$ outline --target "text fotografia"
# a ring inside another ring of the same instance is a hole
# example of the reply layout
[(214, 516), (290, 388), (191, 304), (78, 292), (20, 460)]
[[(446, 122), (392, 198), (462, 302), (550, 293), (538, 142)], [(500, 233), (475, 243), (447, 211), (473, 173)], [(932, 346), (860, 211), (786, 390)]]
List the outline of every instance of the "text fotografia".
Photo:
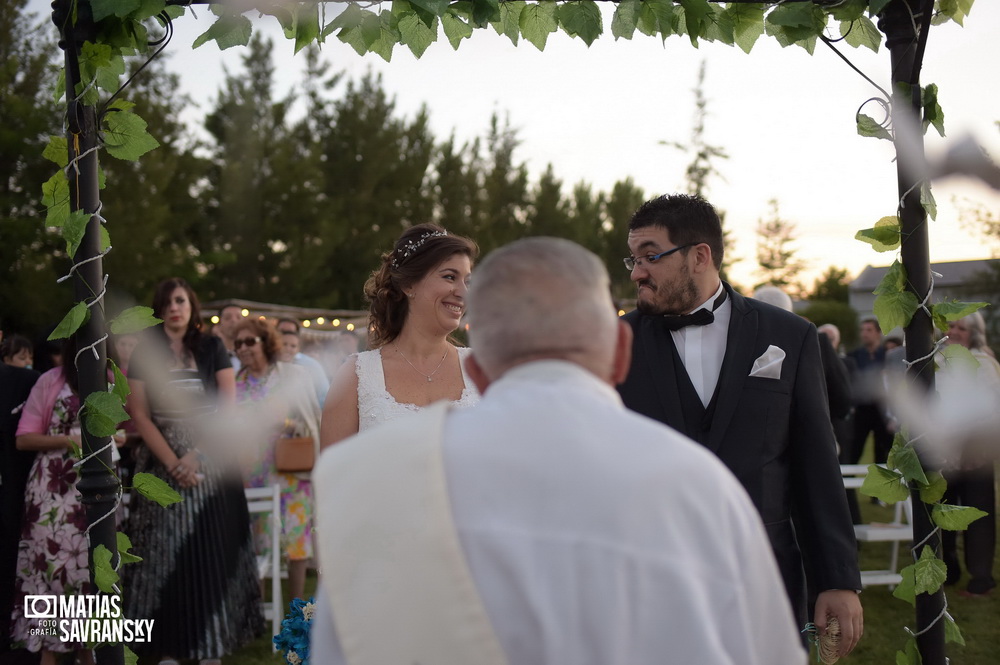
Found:
[(35, 626), (28, 629), (31, 635), (57, 636), (62, 642), (81, 643), (129, 643), (150, 641), (154, 622), (152, 619), (128, 619), (122, 617), (120, 597), (116, 595), (78, 595), (74, 596), (38, 595), (26, 595), (24, 613), (25, 618), (35, 620)]

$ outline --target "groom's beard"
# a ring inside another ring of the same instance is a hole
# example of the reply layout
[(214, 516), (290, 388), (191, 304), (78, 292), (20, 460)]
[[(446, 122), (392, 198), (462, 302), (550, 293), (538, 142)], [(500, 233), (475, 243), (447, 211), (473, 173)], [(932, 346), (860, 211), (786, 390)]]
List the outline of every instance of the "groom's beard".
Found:
[(637, 288), (645, 285), (646, 289), (639, 289), (637, 296), (637, 309), (644, 315), (676, 315), (687, 314), (700, 304), (698, 289), (686, 265), (675, 283), (658, 283), (648, 279), (637, 281)]

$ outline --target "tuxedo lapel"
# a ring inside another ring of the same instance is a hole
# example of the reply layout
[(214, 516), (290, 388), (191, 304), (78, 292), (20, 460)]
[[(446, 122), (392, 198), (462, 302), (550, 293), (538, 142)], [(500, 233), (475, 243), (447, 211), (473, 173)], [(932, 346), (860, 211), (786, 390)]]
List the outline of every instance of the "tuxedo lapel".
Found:
[(758, 325), (757, 311), (748, 306), (746, 299), (733, 291), (730, 286), (726, 284), (732, 306), (725, 354), (718, 382), (715, 409), (710, 436), (706, 447), (713, 451), (718, 451), (723, 441), (730, 422), (739, 404), (743, 386), (754, 358), (753, 354)]
[(663, 411), (663, 422), (680, 431), (684, 431), (685, 424), (675, 373), (678, 371), (685, 372), (684, 366), (676, 367), (674, 361), (674, 343), (668, 330), (657, 322), (654, 317), (643, 316), (640, 323), (643, 348), (648, 360), (646, 364), (651, 373), (652, 385)]

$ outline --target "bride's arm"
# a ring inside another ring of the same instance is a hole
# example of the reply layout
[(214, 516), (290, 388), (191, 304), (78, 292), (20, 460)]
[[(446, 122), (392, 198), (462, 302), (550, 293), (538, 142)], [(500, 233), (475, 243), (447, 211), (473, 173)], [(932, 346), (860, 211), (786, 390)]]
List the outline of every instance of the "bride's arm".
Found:
[(357, 433), (359, 429), (358, 390), (358, 379), (355, 368), (355, 356), (350, 356), (341, 366), (333, 378), (323, 409), (320, 430), (320, 439), (321, 449), (329, 446)]

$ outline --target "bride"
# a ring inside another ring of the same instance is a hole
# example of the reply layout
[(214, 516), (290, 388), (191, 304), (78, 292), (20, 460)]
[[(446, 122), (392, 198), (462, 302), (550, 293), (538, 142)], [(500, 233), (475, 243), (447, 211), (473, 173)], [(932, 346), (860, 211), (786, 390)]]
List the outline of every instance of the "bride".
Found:
[(472, 267), (479, 250), (471, 239), (450, 234), (435, 224), (420, 224), (407, 229), (396, 242), (392, 251), (382, 255), (381, 265), (365, 283), (365, 295), (370, 304), (370, 350), (357, 354), (353, 363), (348, 359), (334, 377), (324, 408), (320, 435), (322, 446), (331, 445), (363, 430), (445, 399), (466, 407), (478, 401), (478, 392), (465, 373), (463, 361), (469, 349), (456, 347), (451, 336), (458, 327), (465, 309), (465, 296)]

